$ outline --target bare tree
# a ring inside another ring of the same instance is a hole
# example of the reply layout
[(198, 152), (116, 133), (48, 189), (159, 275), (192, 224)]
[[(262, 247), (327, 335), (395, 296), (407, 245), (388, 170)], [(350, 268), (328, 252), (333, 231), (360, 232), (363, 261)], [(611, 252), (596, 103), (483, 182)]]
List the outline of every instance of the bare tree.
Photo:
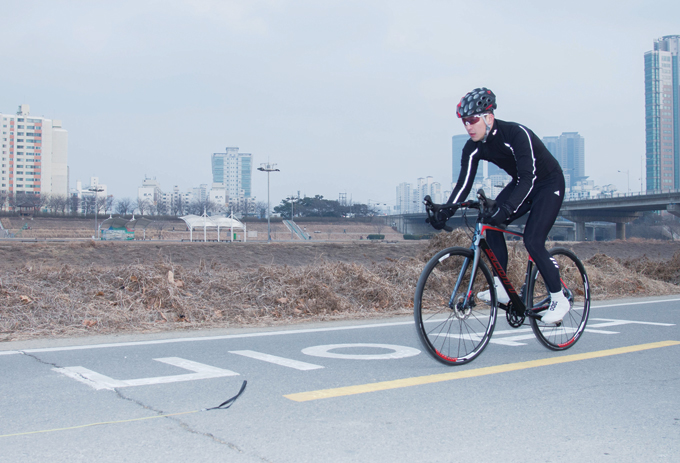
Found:
[(129, 212), (131, 208), (131, 202), (130, 198), (122, 198), (117, 201), (116, 204), (115, 208), (115, 212), (121, 215), (127, 215)]
[(46, 193), (41, 195), (43, 202), (43, 206), (46, 211), (52, 213), (56, 213), (57, 208), (56, 203), (56, 195), (48, 194), (50, 193)]
[(155, 203), (150, 201), (149, 202), (147, 207), (148, 215), (157, 215), (157, 207)]
[(12, 194), (9, 194), (7, 197), (7, 206), (10, 211), (14, 211), (16, 206), (16, 196)]
[(108, 202), (107, 197), (101, 196), (95, 196), (95, 201), (96, 213), (99, 214), (105, 213), (107, 212), (106, 207)]
[(108, 213), (113, 211), (113, 207), (115, 202), (113, 195), (108, 195), (104, 204), (104, 213)]
[(148, 212), (149, 204), (149, 200), (139, 198), (134, 204), (134, 208), (139, 211), (139, 215), (143, 215)]
[(256, 214), (258, 218), (266, 218), (267, 214), (267, 202), (261, 201), (257, 201), (255, 204), (255, 214)]
[(184, 215), (186, 206), (185, 205), (182, 197), (178, 196), (172, 203), (171, 208), (171, 212), (172, 214), (177, 216)]
[(53, 194), (48, 197), (47, 206), (52, 212), (56, 214), (58, 213), (65, 214), (68, 203), (66, 196), (57, 194)]
[(0, 191), (0, 210), (4, 210), (6, 207), (8, 201), (8, 197), (9, 195), (8, 191)]
[(80, 207), (80, 199), (77, 194), (72, 194), (68, 201), (71, 215), (76, 215), (79, 213)]
[(86, 214), (94, 214), (95, 209), (96, 205), (96, 197), (93, 195), (87, 195), (82, 197), (81, 202), (80, 200), (82, 211)]
[(156, 210), (158, 215), (166, 215), (168, 214), (168, 210), (166, 202), (161, 200), (156, 203)]
[(207, 198), (202, 201), (198, 199), (193, 200), (187, 209), (188, 213), (197, 215), (201, 215), (205, 212), (215, 212), (218, 210), (219, 206)]
[(67, 196), (63, 195), (52, 195), (52, 199), (54, 203), (55, 211), (56, 212), (61, 212), (62, 215), (65, 215), (68, 207), (68, 200)]
[(371, 224), (372, 224), (377, 234), (381, 234), (382, 229), (385, 227), (386, 223), (385, 224), (385, 219), (382, 217), (373, 216), (371, 220)]

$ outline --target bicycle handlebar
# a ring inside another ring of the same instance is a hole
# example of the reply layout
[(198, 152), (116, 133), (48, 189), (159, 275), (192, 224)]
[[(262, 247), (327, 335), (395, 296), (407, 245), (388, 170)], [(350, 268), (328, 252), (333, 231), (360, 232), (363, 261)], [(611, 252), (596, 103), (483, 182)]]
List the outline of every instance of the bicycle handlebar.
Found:
[[(441, 211), (450, 210), (454, 211), (459, 208), (476, 209), (479, 211), (478, 216), (478, 222), (485, 212), (493, 210), (496, 205), (496, 201), (487, 198), (482, 188), (477, 193), (478, 200), (472, 200), (448, 204), (437, 204), (433, 203), (429, 195), (425, 196), (424, 201), (426, 207), (426, 211), (430, 223), (432, 223), (437, 213)], [(454, 229), (446, 224), (443, 229), (450, 232)]]
[(472, 200), (455, 203), (445, 204), (437, 204), (433, 203), (429, 195), (424, 198), (424, 203), (429, 216), (430, 213), (434, 214), (439, 211), (446, 210), (463, 208), (480, 210), (481, 213), (487, 210), (491, 210), (496, 206), (496, 201), (487, 198), (482, 188), (477, 193), (478, 201)]

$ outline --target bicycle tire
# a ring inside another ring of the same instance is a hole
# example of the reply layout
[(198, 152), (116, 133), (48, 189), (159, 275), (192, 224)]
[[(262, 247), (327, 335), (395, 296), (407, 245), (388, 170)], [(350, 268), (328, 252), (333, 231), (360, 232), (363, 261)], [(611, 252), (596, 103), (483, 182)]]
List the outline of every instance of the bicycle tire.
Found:
[[(447, 365), (460, 365), (470, 362), (480, 354), (488, 344), (495, 326), (497, 311), (497, 301), (491, 272), (480, 258), (479, 264), (473, 287), (473, 295), (470, 306), (466, 308), (461, 307), (469, 285), (473, 256), (473, 251), (460, 247), (451, 247), (438, 252), (424, 267), (417, 284), (414, 299), (414, 317), (419, 338), (426, 351), (435, 359)], [(484, 302), (477, 297), (478, 292), (490, 290), (491, 302)], [(458, 291), (453, 293), (460, 274), (460, 283)], [(453, 310), (450, 302), (453, 301)]]
[[(534, 317), (530, 317), (530, 323), (533, 331), (539, 342), (549, 349), (557, 351), (565, 350), (573, 346), (581, 336), (585, 329), (590, 309), (590, 290), (588, 276), (582, 263), (572, 251), (564, 248), (554, 248), (549, 251), (559, 266), (563, 292), (573, 306), (565, 316), (560, 325), (546, 324)], [(535, 266), (531, 275), (529, 286), (529, 306), (532, 311), (539, 312), (536, 307), (546, 307), (550, 300), (550, 293), (537, 268)]]

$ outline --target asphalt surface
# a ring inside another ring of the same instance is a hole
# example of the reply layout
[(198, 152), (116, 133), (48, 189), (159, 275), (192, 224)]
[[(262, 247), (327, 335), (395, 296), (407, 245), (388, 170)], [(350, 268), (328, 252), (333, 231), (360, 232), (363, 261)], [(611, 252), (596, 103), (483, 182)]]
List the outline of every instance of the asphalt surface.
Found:
[[(680, 297), (615, 301), (593, 305), (586, 334), (568, 351), (557, 353), (545, 349), (526, 331), (512, 331), (500, 317), (491, 345), (472, 363), (454, 368), (437, 363), (421, 349), (411, 318), (364, 322), (327, 323), (263, 330), (227, 330), (179, 337), (127, 336), (6, 343), (0, 344), (0, 462), (181, 462), (190, 461), (223, 462), (446, 462), (474, 459), (484, 461), (677, 461), (680, 443)], [(236, 394), (246, 379), (246, 389), (229, 409), (209, 410)]]

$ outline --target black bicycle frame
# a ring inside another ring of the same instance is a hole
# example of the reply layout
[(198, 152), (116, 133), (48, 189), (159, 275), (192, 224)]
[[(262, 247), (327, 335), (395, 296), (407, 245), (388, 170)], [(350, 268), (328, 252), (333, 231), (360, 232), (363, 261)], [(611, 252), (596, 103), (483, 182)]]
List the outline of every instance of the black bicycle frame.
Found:
[[(534, 263), (529, 255), (525, 277), (523, 296), (518, 295), (515, 289), (494, 253), (486, 241), (484, 237), (487, 230), (492, 230), (523, 238), (523, 234), (492, 226), (479, 222), (478, 221), (474, 234), (470, 249), (473, 253), (473, 257), (471, 277), (465, 301), (465, 306), (468, 307), (474, 295), (472, 290), (475, 280), (481, 252), (480, 250), (484, 251), (491, 264), (494, 271), (499, 278), (510, 299), (515, 313), (519, 316), (524, 316), (527, 311), (526, 303), (528, 296), (527, 290), (530, 276), (532, 272)], [(464, 263), (450, 301), (450, 306), (453, 307), (453, 297), (457, 292), (469, 263), (467, 258)], [(503, 304), (499, 304), (500, 308), (507, 311), (509, 306)]]

